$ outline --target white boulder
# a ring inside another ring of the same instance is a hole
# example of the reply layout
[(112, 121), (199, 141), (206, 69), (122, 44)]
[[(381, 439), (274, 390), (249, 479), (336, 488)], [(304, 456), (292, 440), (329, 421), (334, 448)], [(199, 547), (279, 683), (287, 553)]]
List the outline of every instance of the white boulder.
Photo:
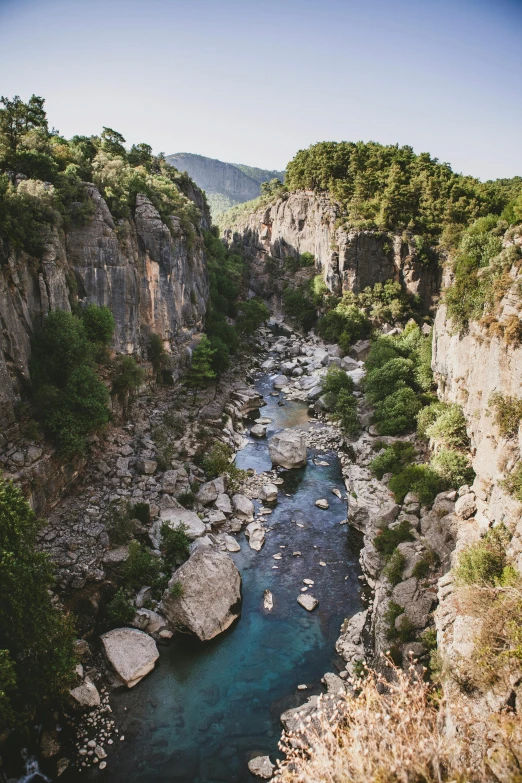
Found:
[(301, 467), (306, 464), (306, 438), (305, 433), (291, 429), (286, 429), (273, 435), (269, 443), (269, 455), (274, 465), (279, 465), (285, 468), (289, 469)]
[(101, 636), (101, 640), (106, 657), (116, 673), (129, 688), (133, 687), (152, 670), (159, 655), (155, 641), (145, 633), (139, 630), (128, 628), (120, 628), (109, 631)]

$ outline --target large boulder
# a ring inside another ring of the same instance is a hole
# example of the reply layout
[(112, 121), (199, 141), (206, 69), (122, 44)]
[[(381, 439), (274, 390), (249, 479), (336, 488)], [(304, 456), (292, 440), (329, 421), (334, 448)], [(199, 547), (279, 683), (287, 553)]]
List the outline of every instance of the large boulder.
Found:
[(100, 636), (106, 657), (118, 676), (129, 688), (133, 687), (152, 670), (159, 655), (155, 641), (143, 631), (128, 628), (118, 628), (110, 631)]
[(274, 483), (269, 483), (262, 486), (259, 493), (259, 499), (265, 502), (273, 502), (277, 500), (278, 494), (278, 488)]
[(193, 540), (205, 534), (206, 530), (205, 525), (195, 512), (179, 507), (181, 508), (167, 508), (162, 510), (160, 514), (160, 519), (155, 522), (152, 526), (149, 534), (154, 547), (159, 548), (161, 541), (161, 526), (166, 522), (170, 528), (175, 529), (183, 524), (186, 529), (186, 533), (189, 538)]
[[(240, 614), (241, 590), (241, 576), (233, 561), (227, 554), (209, 547), (200, 547), (195, 550), (184, 564), (174, 572), (162, 600), (160, 610), (172, 626), (181, 626), (187, 628), (204, 641), (211, 639), (228, 628)], [(180, 595), (173, 595), (170, 588), (176, 583), (180, 583), (182, 590)]]
[(254, 519), (254, 505), (248, 497), (238, 493), (232, 496), (233, 515), (239, 519), (250, 520)]
[(248, 761), (248, 768), (251, 773), (256, 776), (267, 780), (271, 778), (275, 767), (268, 756), (259, 756)]
[(216, 500), (219, 496), (225, 492), (224, 477), (219, 477), (202, 485), (199, 490), (196, 496), (196, 500), (203, 505), (206, 505)]
[(258, 520), (257, 520), (250, 523), (245, 530), (245, 534), (249, 541), (249, 544), (252, 549), (259, 552), (264, 543), (266, 531), (262, 523)]
[(305, 433), (291, 429), (286, 429), (272, 436), (269, 443), (269, 455), (274, 465), (278, 465), (288, 469), (303, 467), (306, 463), (306, 438)]

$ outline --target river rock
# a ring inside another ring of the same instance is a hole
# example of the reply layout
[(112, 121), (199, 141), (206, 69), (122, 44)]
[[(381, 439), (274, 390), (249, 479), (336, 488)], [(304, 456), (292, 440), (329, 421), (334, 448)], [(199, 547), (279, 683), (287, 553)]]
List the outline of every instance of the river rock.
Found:
[(263, 596), (263, 605), (266, 610), (271, 611), (273, 607), (273, 596), (270, 590), (266, 589), (265, 590)]
[(260, 424), (256, 424), (251, 428), (250, 433), (253, 437), (260, 438), (261, 438), (265, 437), (266, 433), (266, 426)]
[(232, 507), (230, 497), (224, 493), (220, 493), (214, 503), (216, 509), (223, 512), (227, 516), (232, 514)]
[(289, 469), (301, 467), (306, 464), (306, 437), (304, 432), (298, 431), (291, 429), (286, 429), (273, 435), (269, 443), (269, 455), (274, 465), (279, 465), (285, 468)]
[(314, 597), (309, 594), (302, 594), (298, 596), (297, 601), (303, 608), (310, 612), (314, 610), (318, 605), (318, 600)]
[(133, 687), (152, 670), (159, 655), (155, 641), (143, 631), (128, 628), (120, 628), (109, 631), (101, 636), (101, 640), (106, 657), (117, 674), (129, 688)]
[(141, 608), (137, 611), (132, 623), (133, 627), (137, 628), (151, 634), (158, 632), (161, 629), (165, 627), (166, 623), (165, 618), (156, 612), (145, 608)]
[(235, 552), (240, 551), (241, 548), (237, 540), (233, 536), (226, 534), (224, 537), (224, 541), (227, 551), (231, 552)]
[(252, 759), (248, 762), (248, 768), (251, 773), (256, 776), (267, 780), (271, 778), (275, 767), (268, 756), (260, 756)]
[(161, 530), (162, 524), (166, 522), (171, 529), (175, 529), (183, 524), (186, 528), (186, 533), (189, 538), (193, 540), (205, 534), (206, 530), (205, 525), (195, 512), (179, 507), (181, 508), (167, 508), (162, 510), (160, 514), (160, 519), (155, 522), (152, 526), (149, 534), (152, 542), (155, 548), (159, 548), (161, 541)]
[(245, 530), (245, 534), (248, 538), (250, 547), (256, 551), (260, 551), (265, 541), (265, 529), (260, 521), (256, 520), (248, 525)]
[(220, 477), (205, 483), (200, 488), (196, 496), (196, 500), (203, 505), (207, 505), (217, 499), (219, 495), (225, 492), (224, 477)]
[(329, 508), (329, 504), (327, 500), (324, 498), (322, 498), (315, 501), (315, 505), (319, 508), (325, 510)]
[[(213, 638), (228, 628), (240, 614), (241, 590), (241, 577), (237, 568), (228, 554), (209, 547), (203, 547), (195, 550), (184, 564), (174, 572), (160, 604), (160, 609), (172, 626), (181, 626), (190, 630), (203, 641)], [(178, 581), (181, 585), (183, 591), (181, 596), (171, 595), (170, 588)]]
[(92, 708), (100, 706), (100, 694), (94, 684), (87, 676), (84, 681), (77, 687), (69, 691), (70, 695), (76, 704), (80, 707), (86, 709)]
[(232, 503), (234, 514), (238, 519), (252, 520), (254, 516), (254, 506), (251, 500), (243, 494), (235, 494), (232, 498)]
[(270, 483), (262, 486), (259, 495), (260, 500), (268, 502), (272, 502), (277, 500), (278, 493), (278, 489), (276, 485)]
[(275, 390), (280, 390), (289, 384), (289, 379), (284, 375), (279, 375), (274, 378), (273, 385)]

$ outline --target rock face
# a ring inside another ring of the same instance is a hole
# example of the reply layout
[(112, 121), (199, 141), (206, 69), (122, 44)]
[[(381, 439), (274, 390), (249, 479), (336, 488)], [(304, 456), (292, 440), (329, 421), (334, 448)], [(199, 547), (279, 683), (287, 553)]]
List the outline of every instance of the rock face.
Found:
[(326, 284), (332, 292), (361, 291), (367, 286), (393, 278), (400, 280), (410, 293), (420, 295), (428, 305), (432, 295), (438, 290), (439, 272), (436, 266), (428, 268), (417, 258), (415, 248), (399, 236), (337, 227), (336, 222), (340, 214), (340, 208), (326, 196), (303, 192), (294, 192), (276, 201), (272, 205), (240, 218), (225, 234), (226, 241), (241, 241), (257, 262), (252, 268), (251, 288), (258, 293), (266, 293), (267, 282), (263, 276), (264, 259), (268, 256), (279, 258), (309, 252), (316, 258), (316, 273), (322, 273)]
[(102, 635), (101, 639), (105, 654), (116, 673), (129, 688), (133, 687), (152, 670), (159, 655), (155, 641), (143, 631), (127, 628), (121, 628), (112, 630)]
[(84, 302), (109, 306), (115, 319), (114, 348), (123, 353), (141, 353), (144, 346), (144, 335), (151, 330), (161, 336), (167, 351), (178, 357), (181, 365), (185, 358), (182, 346), (201, 325), (208, 296), (208, 282), (203, 241), (200, 229), (209, 227), (210, 219), (200, 191), (190, 185), (189, 194), (201, 210), (201, 220), (194, 228), (195, 238), (190, 244), (178, 218), (173, 217), (171, 229), (163, 223), (158, 213), (146, 196), (138, 194), (134, 217), (115, 223), (106, 202), (94, 186), (86, 185), (93, 208), (92, 219), (85, 225), (73, 225), (64, 230), (51, 229), (44, 237), (44, 252), (41, 259), (32, 258), (22, 251), (11, 251), (0, 268), (0, 311), (2, 315), (2, 331), (0, 335), (0, 421), (2, 428), (14, 421), (13, 406), (29, 376), (30, 338), (48, 311), (58, 309), (70, 310), (70, 281), (75, 280), (79, 298)]
[(274, 465), (278, 465), (288, 469), (303, 467), (306, 463), (306, 437), (304, 433), (289, 429), (275, 434), (270, 440), (269, 445), (269, 455)]
[[(160, 610), (172, 626), (182, 626), (193, 632), (203, 641), (211, 639), (228, 628), (240, 614), (241, 590), (241, 578), (239, 572), (231, 558), (226, 554), (208, 547), (202, 547), (195, 550), (187, 562), (175, 571), (163, 596)], [(182, 596), (173, 596), (170, 592), (170, 587), (179, 581), (183, 591)]]

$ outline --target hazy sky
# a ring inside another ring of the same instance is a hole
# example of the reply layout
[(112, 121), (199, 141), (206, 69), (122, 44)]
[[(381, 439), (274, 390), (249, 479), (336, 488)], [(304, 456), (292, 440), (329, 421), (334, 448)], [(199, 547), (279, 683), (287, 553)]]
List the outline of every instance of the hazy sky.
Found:
[(45, 97), (49, 120), (64, 135), (99, 133), (105, 124), (123, 133), (129, 144), (146, 140), (158, 152), (190, 152), (268, 168), (283, 168), (297, 150), (321, 140), (371, 140), (412, 145), (416, 152), (428, 151), (458, 170), (484, 179), (522, 175), (522, 0), (0, 0), (0, 93), (28, 98), (33, 92)]

